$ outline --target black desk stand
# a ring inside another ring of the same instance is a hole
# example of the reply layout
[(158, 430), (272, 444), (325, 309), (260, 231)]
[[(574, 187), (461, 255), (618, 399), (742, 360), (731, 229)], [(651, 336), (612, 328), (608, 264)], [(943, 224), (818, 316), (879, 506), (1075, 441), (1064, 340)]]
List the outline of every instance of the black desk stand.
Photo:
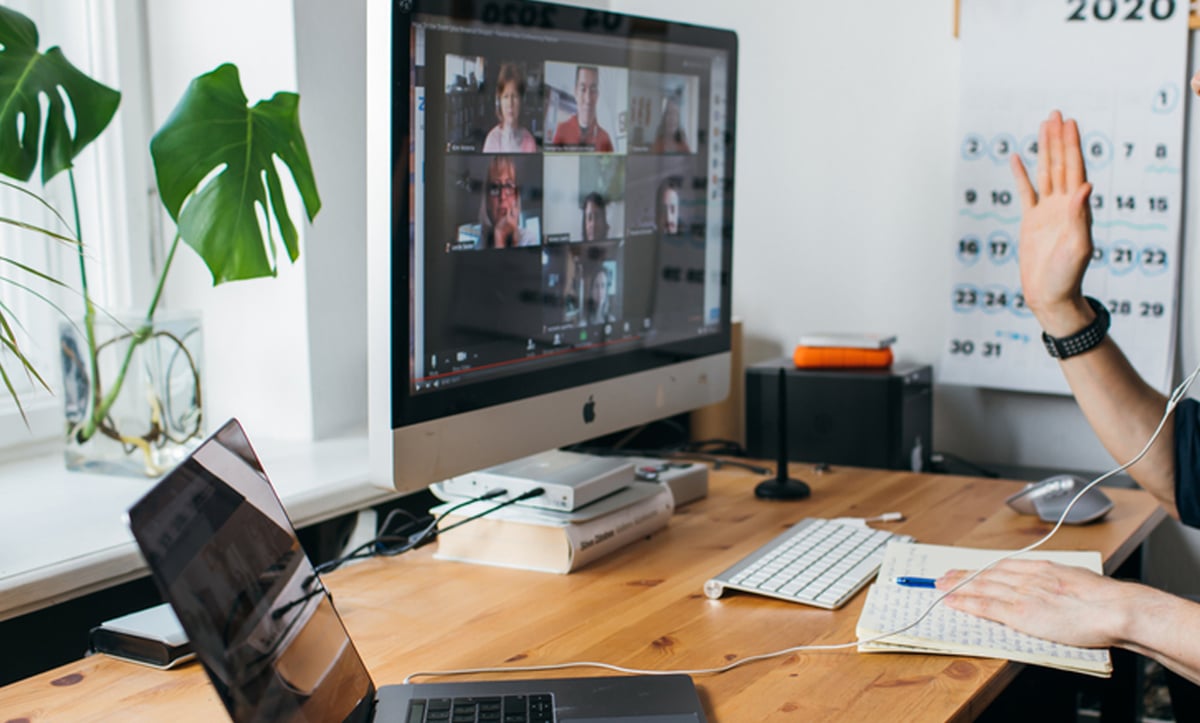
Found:
[(775, 478), (764, 480), (755, 487), (755, 496), (761, 499), (782, 500), (797, 500), (809, 497), (811, 493), (810, 487), (803, 481), (789, 478), (788, 471), (787, 426), (786, 384), (785, 369), (780, 367), (778, 378), (777, 403), (778, 426), (777, 469)]

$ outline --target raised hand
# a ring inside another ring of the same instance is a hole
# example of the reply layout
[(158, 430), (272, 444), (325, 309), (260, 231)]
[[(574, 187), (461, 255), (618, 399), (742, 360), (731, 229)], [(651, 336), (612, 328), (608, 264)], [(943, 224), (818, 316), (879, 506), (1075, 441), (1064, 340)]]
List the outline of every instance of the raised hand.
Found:
[(1019, 255), (1021, 283), (1026, 303), (1048, 333), (1058, 336), (1075, 333), (1093, 314), (1082, 297), (1082, 279), (1092, 254), (1089, 199), (1092, 187), (1087, 181), (1077, 124), (1074, 120), (1064, 121), (1059, 111), (1053, 111), (1039, 129), (1036, 190), (1019, 155), (1011, 155), (1011, 164), (1023, 213), (1020, 229)]

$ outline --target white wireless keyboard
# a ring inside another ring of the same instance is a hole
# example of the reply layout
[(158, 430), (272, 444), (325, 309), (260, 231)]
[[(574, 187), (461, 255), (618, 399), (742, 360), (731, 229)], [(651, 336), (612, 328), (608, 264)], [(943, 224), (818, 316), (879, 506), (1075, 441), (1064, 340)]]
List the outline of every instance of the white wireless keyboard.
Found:
[(913, 537), (870, 528), (864, 524), (807, 517), (704, 584), (704, 592), (711, 599), (719, 598), (727, 588), (830, 609), (838, 608), (873, 578), (879, 569), (886, 545), (892, 541), (912, 543)]

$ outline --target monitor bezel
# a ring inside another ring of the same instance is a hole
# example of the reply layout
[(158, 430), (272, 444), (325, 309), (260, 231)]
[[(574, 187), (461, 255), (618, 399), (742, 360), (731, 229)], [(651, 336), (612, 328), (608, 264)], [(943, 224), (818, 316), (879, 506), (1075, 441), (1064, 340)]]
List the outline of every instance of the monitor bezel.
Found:
[[(543, 417), (543, 408), (565, 406), (575, 418), (528, 432), (546, 441), (542, 446), (511, 443), (512, 457), (575, 442), (719, 401), (728, 395), (732, 329), (730, 271), (732, 262), (738, 37), (733, 31), (645, 17), (546, 3), (514, 2), (464, 2), (453, 0), (395, 0), (389, 9), (375, 6), (368, 11), (368, 142), (378, 137), (381, 111), (388, 117), (390, 150), (385, 156), (374, 143), (368, 158), (368, 227), (373, 229), (369, 271), (370, 357), (372, 481), (406, 490), (416, 489), (450, 474), (476, 468), (479, 461), (501, 462), (493, 453), (449, 452), (449, 436), (468, 438), (511, 422), (512, 415)], [(714, 332), (693, 338), (599, 356), (546, 371), (526, 372), (415, 397), (411, 392), (409, 321), (410, 165), (413, 76), (410, 41), (414, 16), (440, 16), (460, 22), (483, 22), (489, 17), (499, 17), (495, 24), (520, 28), (531, 7), (538, 19), (550, 13), (557, 29), (599, 33), (622, 39), (696, 46), (724, 51), (726, 62), (723, 180), (725, 213), (721, 231), (720, 319)], [(620, 405), (629, 408), (580, 425), (575, 411), (596, 400), (610, 410)], [(387, 105), (373, 92), (385, 87), (373, 43), (387, 46)], [(378, 249), (380, 205), (387, 205), (387, 249)], [(624, 387), (643, 389), (644, 402), (631, 398)], [(385, 20), (391, 36), (384, 42), (378, 25)], [(387, 294), (377, 288), (386, 278)], [(386, 190), (378, 188), (386, 176)], [(516, 22), (505, 22), (505, 12)]]

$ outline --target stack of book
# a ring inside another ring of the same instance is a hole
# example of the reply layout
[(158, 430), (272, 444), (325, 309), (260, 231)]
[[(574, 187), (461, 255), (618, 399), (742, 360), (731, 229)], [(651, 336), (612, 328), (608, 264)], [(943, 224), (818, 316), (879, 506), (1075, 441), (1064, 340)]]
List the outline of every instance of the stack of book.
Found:
[(793, 360), (796, 367), (801, 369), (824, 368), (889, 368), (894, 360), (891, 345), (897, 340), (894, 335), (838, 333), (817, 333), (802, 336), (793, 353)]
[[(438, 535), (435, 558), (563, 574), (571, 572), (607, 554), (652, 534), (667, 525), (674, 509), (673, 499), (668, 486), (651, 482), (634, 482), (621, 490), (569, 512), (511, 506), (495, 509), (498, 502), (491, 500), (470, 503), (448, 513), (441, 525), (442, 529), (480, 513), (487, 514)], [(434, 485), (433, 492), (448, 502), (430, 511), (439, 516), (460, 502)]]

